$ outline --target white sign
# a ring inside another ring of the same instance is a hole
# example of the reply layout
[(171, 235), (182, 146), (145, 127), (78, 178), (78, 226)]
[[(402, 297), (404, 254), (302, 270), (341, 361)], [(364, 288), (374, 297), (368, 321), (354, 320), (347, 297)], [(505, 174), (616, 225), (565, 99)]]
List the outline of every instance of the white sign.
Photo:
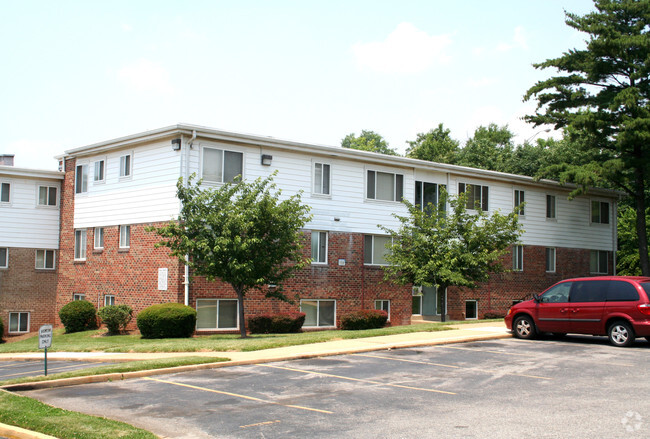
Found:
[(53, 328), (51, 324), (42, 325), (39, 329), (39, 349), (50, 348), (52, 343)]
[(158, 290), (165, 291), (168, 289), (168, 268), (159, 268), (158, 271)]

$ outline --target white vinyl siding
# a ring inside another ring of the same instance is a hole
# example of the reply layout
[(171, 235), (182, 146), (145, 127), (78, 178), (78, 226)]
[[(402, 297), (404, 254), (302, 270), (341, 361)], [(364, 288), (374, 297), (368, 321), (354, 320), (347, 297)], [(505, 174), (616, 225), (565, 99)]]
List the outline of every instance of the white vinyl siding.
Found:
[(74, 256), (74, 260), (79, 261), (85, 260), (86, 258), (87, 233), (86, 229), (75, 230), (75, 237)]
[(237, 299), (196, 299), (197, 317), (197, 330), (237, 329), (239, 327), (238, 322), (238, 303)]
[(313, 231), (311, 233), (311, 253), (312, 263), (323, 264), (327, 264), (327, 246), (328, 236), (327, 232)]
[(318, 299), (316, 300), (301, 300), (300, 305), (300, 311), (306, 315), (303, 327), (334, 327), (336, 322), (336, 301), (329, 299)]

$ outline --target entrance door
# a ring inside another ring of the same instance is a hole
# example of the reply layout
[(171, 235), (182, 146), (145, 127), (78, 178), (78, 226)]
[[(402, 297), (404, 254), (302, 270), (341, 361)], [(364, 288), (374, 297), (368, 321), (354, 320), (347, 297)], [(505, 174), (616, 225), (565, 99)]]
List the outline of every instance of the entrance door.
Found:
[(434, 316), (439, 315), (438, 308), (439, 310), (438, 301), (438, 295), (435, 287), (422, 287), (422, 316)]

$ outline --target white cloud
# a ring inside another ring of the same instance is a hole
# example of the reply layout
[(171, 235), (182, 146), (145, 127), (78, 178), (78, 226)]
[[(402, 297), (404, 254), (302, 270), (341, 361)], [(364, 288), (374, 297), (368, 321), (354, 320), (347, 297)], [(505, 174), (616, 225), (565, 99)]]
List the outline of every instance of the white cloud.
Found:
[(171, 94), (174, 90), (170, 80), (169, 74), (167, 70), (159, 64), (147, 59), (141, 59), (121, 68), (117, 73), (117, 77), (124, 83), (138, 91), (145, 92), (151, 92), (167, 94)]
[(514, 49), (521, 49), (528, 50), (527, 40), (525, 34), (524, 28), (521, 26), (517, 26), (514, 30), (514, 34), (512, 40), (509, 42), (502, 42), (497, 45), (496, 50), (501, 52), (508, 51)]
[(425, 71), (434, 64), (445, 64), (449, 61), (449, 57), (446, 53), (446, 49), (451, 43), (451, 37), (447, 35), (429, 35), (425, 32), (418, 29), (411, 23), (400, 23), (394, 31), (390, 33), (384, 41), (364, 43), (357, 43), (352, 46), (352, 51), (359, 67), (365, 68), (384, 73), (419, 73)]

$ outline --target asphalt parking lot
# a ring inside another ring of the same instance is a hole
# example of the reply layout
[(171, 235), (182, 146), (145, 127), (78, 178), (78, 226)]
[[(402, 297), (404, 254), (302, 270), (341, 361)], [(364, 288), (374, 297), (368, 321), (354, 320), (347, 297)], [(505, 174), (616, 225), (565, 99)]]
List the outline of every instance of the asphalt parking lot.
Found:
[[(0, 380), (7, 380), (16, 378), (40, 376), (44, 375), (44, 360), (22, 360), (20, 361), (4, 361), (0, 362)], [(48, 375), (58, 373), (81, 369), (108, 365), (114, 363), (102, 362), (89, 362), (79, 361), (57, 360), (48, 360), (47, 367)]]
[(576, 337), (559, 340), (549, 339), (530, 341), (507, 339), (410, 349), (403, 349), (303, 360), (221, 368), (113, 382), (22, 392), (54, 406), (121, 420), (149, 430), (163, 437), (184, 438), (234, 438), (337, 437), (406, 438), (420, 437), (503, 438), (522, 435), (539, 438), (650, 437), (650, 387), (648, 359), (650, 344), (639, 340), (634, 347), (623, 349), (610, 346), (604, 337)]

